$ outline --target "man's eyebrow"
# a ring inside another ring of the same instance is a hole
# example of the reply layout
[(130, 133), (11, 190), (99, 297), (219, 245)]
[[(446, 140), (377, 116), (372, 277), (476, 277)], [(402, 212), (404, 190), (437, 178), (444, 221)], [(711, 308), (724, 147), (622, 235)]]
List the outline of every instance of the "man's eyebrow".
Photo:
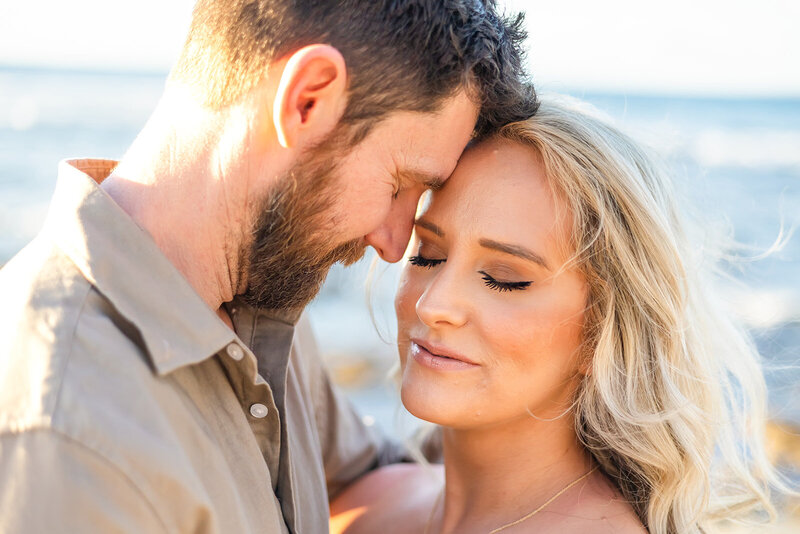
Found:
[(432, 190), (432, 191), (436, 191), (442, 188), (446, 180), (446, 179), (439, 175), (416, 169), (407, 169), (401, 172), (405, 177), (417, 183), (419, 183)]
[(543, 257), (521, 246), (498, 242), (484, 238), (479, 240), (479, 244), (484, 247), (501, 252), (519, 257), (533, 262), (549, 270), (551, 269)]
[(436, 235), (440, 237), (444, 237), (445, 235), (441, 228), (433, 223), (422, 218), (415, 219), (415, 225), (426, 229)]

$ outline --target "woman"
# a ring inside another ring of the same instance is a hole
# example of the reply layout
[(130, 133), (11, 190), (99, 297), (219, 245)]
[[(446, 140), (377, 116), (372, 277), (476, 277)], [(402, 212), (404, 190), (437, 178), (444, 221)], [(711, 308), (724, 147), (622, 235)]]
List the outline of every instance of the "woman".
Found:
[(755, 351), (746, 337), (721, 313), (700, 273), (698, 252), (684, 234), (666, 177), (638, 145), (608, 124), (570, 105), (544, 102), (534, 118), (506, 126), (499, 134), (468, 149), (445, 187), (433, 195), (415, 223), (415, 242), (396, 297), (403, 403), (412, 414), (441, 426), (444, 460), (443, 471), (421, 465), (394, 466), (376, 471), (345, 491), (332, 505), (332, 531), (354, 533), (633, 533), (700, 533), (715, 518), (736, 516), (758, 508), (771, 512), (767, 488), (779, 482), (763, 453), (764, 386)]

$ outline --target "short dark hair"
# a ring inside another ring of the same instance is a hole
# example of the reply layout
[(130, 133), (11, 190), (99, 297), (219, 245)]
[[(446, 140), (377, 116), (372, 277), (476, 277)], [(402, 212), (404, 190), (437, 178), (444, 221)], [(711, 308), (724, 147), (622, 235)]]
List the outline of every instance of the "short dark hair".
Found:
[(344, 124), (370, 123), (393, 111), (433, 111), (460, 89), (467, 89), (482, 108), (475, 131), (481, 137), (510, 122), (529, 118), (537, 108), (535, 94), (525, 75), (521, 45), (525, 37), (522, 13), (508, 18), (498, 13), (495, 0), (198, 0), (183, 52), (171, 76), (196, 87), (206, 105), (217, 108), (233, 102), (261, 81), (271, 61), (312, 43), (327, 43), (338, 49), (345, 58), (348, 71), (348, 103), (342, 119)]

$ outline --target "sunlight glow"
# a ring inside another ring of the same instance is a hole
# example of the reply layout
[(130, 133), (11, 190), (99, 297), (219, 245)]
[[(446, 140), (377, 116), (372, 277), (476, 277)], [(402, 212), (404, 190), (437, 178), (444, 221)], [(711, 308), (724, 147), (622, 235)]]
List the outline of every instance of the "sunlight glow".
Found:
[(330, 533), (334, 534), (337, 533), (346, 532), (368, 509), (364, 506), (356, 508), (350, 509), (344, 512), (331, 516), (329, 526)]

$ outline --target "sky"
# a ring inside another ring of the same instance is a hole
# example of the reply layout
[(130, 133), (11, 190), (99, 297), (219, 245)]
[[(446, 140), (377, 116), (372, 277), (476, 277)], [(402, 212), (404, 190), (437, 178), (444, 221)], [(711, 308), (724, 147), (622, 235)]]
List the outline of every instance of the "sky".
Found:
[[(544, 90), (623, 91), (634, 93), (729, 96), (800, 97), (800, 0), (672, 0), (665, 2), (634, 0), (505, 0), (506, 7), (526, 11), (529, 36), (528, 56), (535, 83)], [(192, 0), (143, 0), (121, 2), (112, 0), (39, 0), (35, 2), (3, 1), (0, 6), (0, 64), (89, 69), (166, 71), (178, 54), (191, 13)]]

